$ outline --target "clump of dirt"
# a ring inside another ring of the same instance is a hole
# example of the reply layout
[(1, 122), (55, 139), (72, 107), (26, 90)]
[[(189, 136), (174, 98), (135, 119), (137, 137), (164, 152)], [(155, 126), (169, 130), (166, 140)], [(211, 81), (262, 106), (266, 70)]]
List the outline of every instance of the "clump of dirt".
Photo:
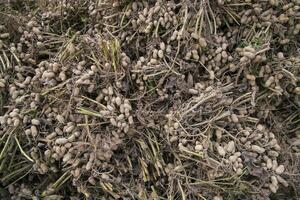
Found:
[(190, 1), (186, 0), (129, 1), (123, 0), (83, 0), (15, 1), (0, 2), (0, 195), (1, 199), (147, 199), (211, 199), (215, 200), (230, 199), (298, 199), (300, 195), (299, 181), (300, 171), (300, 48), (300, 0), (269, 0), (265, 1), (247, 0)]

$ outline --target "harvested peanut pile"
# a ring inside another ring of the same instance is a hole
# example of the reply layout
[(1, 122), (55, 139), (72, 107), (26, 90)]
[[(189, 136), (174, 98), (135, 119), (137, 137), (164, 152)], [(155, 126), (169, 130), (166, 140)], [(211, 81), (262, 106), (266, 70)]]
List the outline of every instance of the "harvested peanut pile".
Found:
[(300, 199), (300, 0), (103, 0), (5, 0), (0, 2), (0, 199), (21, 200), (25, 199), (42, 200), (66, 199), (75, 200), (85, 199), (196, 200), (237, 200)]

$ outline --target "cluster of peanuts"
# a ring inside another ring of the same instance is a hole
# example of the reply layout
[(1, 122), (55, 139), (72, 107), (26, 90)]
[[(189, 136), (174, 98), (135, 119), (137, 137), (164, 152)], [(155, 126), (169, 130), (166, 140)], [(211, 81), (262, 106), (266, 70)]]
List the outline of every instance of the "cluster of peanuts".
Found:
[[(264, 50), (261, 50), (261, 54), (259, 50), (260, 49), (256, 49), (250, 46), (247, 46), (243, 48), (236, 48), (236, 51), (241, 57), (239, 61), (240, 62), (240, 66), (246, 66), (250, 63), (255, 64), (260, 63), (266, 60), (266, 57), (263, 55), (259, 55), (264, 53)], [(229, 70), (233, 72), (237, 70), (237, 67), (239, 67), (239, 65), (237, 66), (231, 65)], [(267, 46), (266, 48), (268, 48)]]
[(146, 76), (142, 76), (140, 75), (141, 71), (145, 71), (143, 69), (146, 63), (146, 61), (145, 57), (140, 57), (138, 61), (133, 66), (131, 72), (131, 76), (132, 80), (134, 80), (137, 85), (139, 90), (142, 91), (146, 90), (145, 89), (145, 85), (144, 81), (148, 79), (147, 78)]
[(108, 118), (110, 122), (111, 125), (118, 128), (117, 132), (119, 133), (123, 132), (124, 133), (128, 133), (131, 125), (133, 125), (134, 121), (133, 120), (133, 116), (131, 115), (132, 109), (132, 107), (128, 99), (121, 98), (120, 96), (114, 96), (114, 92), (112, 87), (110, 85), (110, 87), (102, 89), (101, 93), (100, 93), (96, 99), (98, 101), (103, 101), (103, 99), (106, 103), (105, 109), (100, 111), (100, 115), (104, 118)]
[(154, 64), (158, 61), (154, 61), (158, 59), (163, 59), (165, 55), (165, 53), (171, 53), (171, 47), (170, 45), (166, 45), (164, 42), (160, 42), (159, 47), (158, 49), (154, 48), (156, 49), (153, 49), (152, 54), (152, 60), (149, 60), (151, 61), (149, 62)]
[(137, 85), (139, 90), (141, 91), (145, 90), (145, 87), (147, 83), (147, 81), (151, 80), (158, 75), (159, 77), (163, 74), (167, 72), (169, 68), (163, 64), (161, 63), (164, 63), (165, 55), (171, 53), (171, 47), (170, 45), (166, 45), (162, 40), (157, 46), (159, 47), (157, 48), (151, 49), (150, 53), (148, 53), (147, 57), (141, 56), (138, 60), (137, 62), (133, 63), (133, 65), (131, 69), (131, 76), (132, 80), (134, 80)]
[(277, 56), (277, 60), (278, 64), (275, 68), (268, 69), (268, 67), (270, 68), (271, 67), (267, 65), (261, 75), (264, 79), (265, 83), (264, 86), (275, 92), (278, 96), (287, 95), (293, 95), (297, 96), (299, 93), (300, 88), (299, 87), (299, 81), (296, 77), (300, 72), (299, 70), (293, 71), (295, 70), (289, 71), (291, 70), (291, 66), (299, 66), (299, 58), (291, 56), (289, 59), (285, 58), (284, 54), (280, 51)]
[(237, 149), (235, 140), (231, 140), (227, 142), (221, 142), (223, 137), (222, 136), (222, 130), (218, 129), (215, 132), (216, 138), (215, 149), (218, 154), (225, 159), (224, 162), (226, 164), (230, 165), (236, 174), (241, 175), (243, 172), (244, 165), (243, 164), (242, 156), (241, 152)]
[[(129, 101), (117, 95), (116, 97), (112, 87), (102, 89), (102, 90), (96, 99), (97, 102), (104, 102), (100, 105), (101, 109), (97, 115), (103, 122), (101, 123), (110, 124), (103, 131), (113, 130), (109, 140), (108, 136), (102, 136), (98, 134), (89, 133), (87, 130), (76, 126), (75, 122), (66, 122), (64, 115), (58, 114), (55, 117), (57, 123), (62, 125), (55, 128), (54, 132), (47, 135), (45, 139), (48, 141), (48, 147), (49, 149), (44, 152), (45, 159), (56, 160), (62, 160), (62, 162), (74, 167), (75, 171), (74, 172), (78, 179), (78, 171), (81, 168), (76, 168), (79, 164), (84, 169), (88, 171), (101, 165), (101, 161), (106, 161), (110, 159), (114, 152), (122, 142), (124, 135), (130, 133), (130, 128), (133, 124), (133, 117), (131, 114), (132, 108)], [(83, 155), (84, 159), (80, 159), (79, 155), (87, 149), (90, 149), (91, 153)], [(80, 123), (83, 119), (75, 115), (76, 123)], [(97, 153), (94, 152), (92, 146), (97, 147)], [(89, 143), (84, 142), (87, 136)], [(97, 118), (93, 119), (94, 123), (97, 123)], [(86, 164), (82, 164), (85, 159)]]
[[(119, 36), (121, 41), (125, 43), (130, 42), (135, 39), (135, 34), (153, 34), (157, 35), (160, 31), (165, 30), (172, 29), (178, 25), (178, 20), (179, 20), (174, 11), (175, 11), (176, 5), (172, 2), (168, 2), (164, 3), (163, 1), (150, 2), (144, 1), (134, 1), (129, 3), (127, 2), (114, 2), (112, 8), (119, 12), (120, 10), (124, 9), (124, 16), (123, 14), (124, 23), (127, 23), (125, 30), (119, 32)], [(95, 4), (92, 12), (93, 14), (92, 21), (96, 21), (100, 16), (107, 16), (106, 12), (99, 12), (100, 9), (97, 9)], [(106, 24), (111, 23), (117, 18), (113, 15), (105, 18)], [(98, 24), (94, 26), (98, 32), (101, 28)], [(110, 5), (110, 2), (106, 2), (102, 4)], [(112, 27), (105, 27), (109, 29)]]
[(278, 164), (277, 158), (280, 154), (281, 147), (279, 145), (275, 135), (271, 132), (264, 126), (260, 124), (257, 124), (255, 131), (248, 127), (242, 130), (242, 136), (239, 138), (240, 144), (245, 149), (241, 153), (246, 152), (243, 161), (246, 163), (250, 161), (256, 164), (261, 166), (270, 176), (270, 183), (266, 183), (265, 187), (268, 187), (275, 194), (279, 187), (278, 182), (282, 184), (283, 186), (287, 187), (288, 185), (286, 181), (280, 176), (284, 172), (285, 168), (284, 165)]
[[(207, 47), (207, 43), (205, 39), (206, 38), (200, 37), (197, 35), (192, 35), (193, 38), (198, 42), (200, 43), (194, 47), (196, 49), (189, 50), (186, 54), (184, 58), (187, 60), (191, 60), (190, 59), (197, 61), (201, 60), (204, 64), (205, 61), (205, 58), (201, 58), (200, 60), (199, 52), (201, 56), (201, 54), (203, 50), (202, 49), (206, 47)], [(173, 39), (173, 35), (177, 35), (175, 31), (170, 39), (172, 40)]]
[[(210, 104), (206, 109), (205, 106), (208, 105), (204, 103), (210, 102), (212, 98), (221, 99), (222, 95), (220, 95), (216, 92), (214, 87), (208, 86), (207, 82), (202, 83), (196, 83), (194, 88), (189, 89), (188, 92), (193, 95), (190, 102), (183, 105), (176, 110), (172, 110), (164, 116), (168, 119), (163, 127), (168, 136), (168, 140), (172, 143), (177, 144), (179, 148), (187, 148), (192, 151), (199, 151), (203, 149), (203, 146), (207, 146), (207, 144), (201, 145), (200, 141), (204, 141), (201, 134), (199, 136), (199, 142), (198, 140), (187, 139), (188, 135), (193, 136), (189, 131), (188, 123), (184, 120), (192, 117), (188, 116), (191, 112), (193, 117), (195, 110), (199, 109), (196, 103), (203, 101), (203, 105), (199, 105), (201, 111), (208, 109), (209, 111)], [(200, 133), (197, 131), (193, 134), (197, 135)]]
[[(16, 43), (11, 43), (10, 48), (11, 52), (12, 52), (23, 62), (29, 64), (33, 64), (33, 65), (37, 64), (36, 58), (33, 55), (35, 51), (39, 50), (39, 52), (41, 52), (47, 48), (46, 43), (47, 38), (43, 33), (43, 29), (37, 22), (35, 18), (33, 18), (23, 27), (19, 27), (18, 32), (21, 36), (19, 42), (15, 44)], [(15, 66), (16, 70), (20, 72), (24, 72), (24, 66)]]
[(173, 3), (169, 2), (165, 5), (161, 2), (163, 1), (157, 1), (151, 8), (145, 1), (143, 2), (135, 1), (131, 3), (131, 8), (129, 8), (126, 12), (126, 16), (128, 17), (132, 17), (130, 16), (134, 15), (138, 16), (132, 20), (131, 21), (132, 28), (136, 30), (138, 29), (141, 32), (148, 34), (154, 31), (158, 31), (159, 27), (166, 29), (168, 29), (178, 24), (178, 21), (175, 14), (173, 10), (174, 10), (175, 5)]
[[(99, 112), (96, 117), (92, 120), (92, 124), (97, 124), (101, 118), (102, 123), (110, 125), (102, 130), (109, 133), (112, 129), (111, 135), (102, 136), (98, 134), (89, 133), (86, 129), (77, 126), (78, 123), (84, 123), (84, 117), (75, 113), (68, 114), (62, 107), (54, 107), (47, 104), (41, 105), (43, 112), (34, 117), (29, 114), (25, 114), (19, 109), (15, 108), (1, 116), (0, 120), (2, 132), (6, 132), (11, 127), (23, 127), (25, 135), (33, 141), (40, 141), (41, 146), (35, 147), (30, 150), (30, 156), (34, 163), (33, 168), (40, 174), (45, 174), (50, 171), (56, 173), (58, 170), (55, 163), (59, 161), (73, 168), (74, 181), (78, 179), (82, 171), (92, 174), (91, 170), (99, 167), (104, 168), (105, 162), (109, 161), (122, 142), (122, 138), (127, 134), (132, 134), (131, 128), (134, 123), (132, 114), (132, 107), (130, 101), (116, 94), (112, 86), (101, 89), (95, 100), (99, 103)], [(41, 95), (38, 93), (25, 94), (25, 90), (18, 90), (15, 88), (24, 88), (15, 83), (10, 85), (10, 98), (20, 104), (28, 105), (28, 109), (37, 109), (40, 104), (41, 99)], [(45, 65), (52, 67), (59, 64), (44, 63), (38, 68), (44, 73), (38, 73), (43, 75), (50, 72), (46, 70), (41, 70)], [(76, 85), (84, 84), (83, 81), (90, 80), (83, 75), (75, 81)], [(79, 99), (74, 102), (78, 104), (83, 102), (79, 98), (79, 91), (68, 93)], [(49, 82), (58, 76), (48, 77), (41, 78), (41, 84), (45, 84), (45, 80)], [(25, 95), (22, 102), (15, 99), (20, 95)], [(89, 182), (95, 184), (95, 177), (89, 176)], [(55, 128), (48, 129), (45, 127), (51, 123)], [(50, 85), (54, 86), (60, 82), (56, 81)], [(40, 78), (32, 78), (29, 82), (34, 81)], [(85, 62), (80, 62), (79, 67), (83, 66)], [(87, 151), (91, 153), (83, 153)]]
[(213, 41), (218, 45), (207, 49), (205, 53), (204, 54), (205, 56), (202, 55), (201, 59), (200, 59), (203, 64), (207, 67), (207, 71), (209, 75), (209, 79), (213, 80), (216, 77), (220, 77), (222, 73), (222, 66), (232, 62), (234, 58), (229, 54), (231, 54), (229, 48), (228, 50), (229, 38), (233, 36), (230, 35), (230, 37), (220, 35), (215, 37)]
[[(122, 143), (122, 139), (127, 134), (132, 134), (131, 128), (134, 124), (131, 103), (121, 95), (117, 94), (113, 86), (102, 88), (95, 100), (98, 102), (98, 107), (94, 109), (99, 111), (96, 117), (92, 117), (91, 130), (87, 132), (87, 129), (77, 125), (81, 123), (85, 123), (83, 115), (78, 114), (75, 110), (69, 112), (63, 103), (48, 103), (47, 97), (43, 96), (44, 88), (48, 94), (52, 90), (48, 88), (59, 86), (62, 82), (68, 90), (60, 101), (63, 102), (67, 98), (72, 98), (72, 107), (81, 106), (85, 102), (81, 97), (81, 91), (85, 91), (89, 93), (96, 93), (96, 85), (99, 69), (94, 65), (90, 65), (84, 60), (80, 61), (76, 64), (72, 63), (62, 64), (58, 61), (43, 61), (38, 63), (33, 59), (32, 55), (27, 54), (23, 56), (24, 48), (21, 46), (27, 45), (25, 49), (30, 52), (34, 50), (36, 41), (39, 41), (39, 36), (24, 31), (21, 37), (21, 41), (17, 46), (11, 45), (11, 51), (25, 63), (29, 65), (36, 64), (36, 68), (28, 73), (31, 67), (20, 65), (13, 66), (16, 74), (13, 78), (8, 72), (3, 78), (1, 75), (1, 88), (7, 90), (7, 98), (13, 104), (23, 106), (23, 109), (9, 107), (7, 111), (0, 117), (1, 131), (1, 135), (10, 130), (11, 127), (18, 128), (22, 127), (24, 132), (17, 136), (21, 138), (25, 137), (32, 143), (37, 143), (37, 147), (32, 147), (29, 151), (28, 158), (32, 160), (33, 164), (33, 169), (37, 174), (57, 173), (59, 170), (56, 163), (60, 162), (66, 166), (70, 167), (73, 178), (74, 186), (78, 185), (77, 181), (85, 179), (80, 177), (82, 173), (87, 174), (89, 183), (95, 184), (95, 178), (100, 178), (91, 172), (98, 168), (110, 170), (107, 163)], [(98, 123), (103, 124), (103, 131), (109, 135), (96, 133), (92, 131)], [(130, 63), (130, 59), (125, 54), (120, 56), (124, 67)], [(27, 24), (26, 29), (34, 29), (36, 23), (31, 21)], [(122, 88), (121, 82), (117, 82), (115, 87)], [(101, 178), (107, 179), (104, 173)], [(71, 47), (66, 50), (72, 51)], [(36, 29), (35, 34), (39, 33)], [(14, 78), (13, 82), (10, 80)]]
[[(225, 120), (227, 124), (236, 128), (239, 134), (231, 133), (230, 140), (223, 138), (228, 138), (227, 132), (222, 129), (216, 129), (214, 133), (215, 142), (212, 142), (209, 135), (210, 132), (206, 130), (201, 133), (193, 132), (188, 125), (180, 123), (184, 119), (181, 114), (176, 120), (176, 112), (171, 112), (166, 115), (167, 120), (164, 126), (164, 130), (168, 136), (168, 140), (171, 145), (178, 145), (178, 151), (184, 153), (190, 153), (208, 156), (207, 152), (213, 152), (218, 155), (222, 167), (231, 169), (233, 174), (243, 175), (250, 161), (254, 162), (256, 166), (259, 166), (267, 172), (270, 177), (270, 182), (264, 186), (275, 194), (279, 187), (278, 183), (280, 183), (286, 187), (288, 186), (287, 182), (280, 176), (284, 171), (284, 165), (278, 164), (277, 158), (280, 154), (281, 148), (279, 145), (275, 135), (264, 126), (260, 124), (255, 128), (253, 129), (249, 127), (243, 128), (242, 121), (243, 117), (247, 116), (247, 111), (243, 112), (242, 109), (238, 114), (228, 111), (227, 111), (215, 118), (221, 121)], [(204, 83), (196, 83), (194, 88), (189, 89), (189, 93), (195, 96), (201, 95), (205, 92), (213, 90)], [(216, 169), (208, 172), (208, 178), (211, 179), (224, 176), (224, 172)], [(218, 104), (225, 106), (230, 106), (232, 102), (232, 98), (223, 96)], [(183, 111), (179, 111), (180, 114), (184, 113), (185, 108)], [(193, 106), (192, 104), (188, 104), (189, 108)], [(220, 90), (226, 91), (226, 87)], [(200, 122), (200, 130), (203, 130)], [(214, 144), (212, 149), (210, 143)], [(196, 108), (190, 112), (195, 112)], [(215, 98), (210, 101), (215, 101)], [(204, 107), (202, 111), (205, 112)]]
[[(149, 114), (155, 128), (161, 128), (157, 134), (163, 147), (170, 147), (183, 156), (198, 156), (204, 163), (213, 160), (220, 165), (217, 169), (205, 171), (204, 177), (212, 180), (229, 175), (243, 176), (249, 174), (254, 165), (267, 173), (267, 180), (262, 187), (276, 194), (281, 184), (287, 188), (288, 184), (284, 178), (286, 167), (280, 162), (281, 150), (276, 133), (272, 133), (271, 127), (247, 121), (257, 118), (265, 120), (286, 97), (300, 107), (300, 67), (299, 51), (293, 55), (289, 55), (288, 46), (293, 50), (298, 48), (293, 41), (297, 42), (300, 29), (299, 13), (300, 0), (283, 1), (275, 0), (262, 1), (248, 0), (243, 2), (231, 0), (205, 1), (146, 1), (88, 1), (81, 7), (65, 0), (61, 1), (54, 0), (45, 3), (44, 11), (40, 10), (36, 16), (28, 15), (29, 21), (15, 31), (20, 36), (19, 41), (7, 43), (12, 37), (5, 26), (0, 25), (0, 63), (12, 68), (0, 75), (0, 95), (5, 94), (5, 106), (0, 117), (0, 137), (10, 130), (23, 129), (22, 133), (17, 133), (16, 138), (26, 138), (32, 147), (26, 146), (27, 157), (33, 164), (34, 173), (44, 176), (48, 174), (58, 173), (63, 169), (70, 170), (72, 184), (76, 187), (78, 193), (86, 193), (83, 184), (98, 187), (98, 182), (112, 181), (115, 172), (120, 175), (114, 162), (124, 166), (131, 162), (129, 157), (120, 162), (114, 157), (124, 144), (124, 140), (135, 143), (135, 135), (141, 140), (145, 139), (135, 130), (137, 126), (142, 133), (147, 128), (135, 121), (134, 114), (152, 103), (147, 95), (156, 100), (173, 100), (162, 106), (153, 105), (165, 119), (155, 124), (153, 117)], [(70, 27), (62, 27), (76, 12), (84, 15), (77, 23), (71, 22), (73, 30), (65, 34), (59, 35)], [(170, 163), (164, 166), (170, 182), (172, 172), (178, 170), (180, 163), (170, 158)], [(32, 191), (21, 184), (19, 188), (9, 187), (10, 193), (21, 191), (19, 195), (33, 195)], [(294, 152), (299, 152), (299, 136), (295, 136), (288, 142)], [(260, 100), (254, 101), (261, 89), (268, 91), (265, 100), (273, 103), (265, 103)], [(181, 159), (186, 166), (197, 165), (193, 171), (198, 176), (197, 168), (200, 164), (187, 159)], [(238, 95), (243, 97), (244, 92), (252, 94), (250, 106), (248, 98), (240, 100)], [(213, 200), (223, 200), (222, 194), (213, 191)], [(76, 31), (76, 26), (81, 22), (87, 26)], [(143, 97), (130, 101), (131, 97), (138, 97), (139, 92), (144, 93)], [(178, 78), (190, 83), (179, 85)], [(131, 146), (137, 155), (144, 153)], [(260, 185), (265, 177), (256, 177)], [(12, 62), (6, 62), (4, 51)], [(102, 42), (108, 52), (103, 53)], [(147, 112), (141, 114), (147, 117)], [(182, 191), (187, 190), (184, 185)], [(234, 6), (234, 10), (228, 9)], [(55, 193), (49, 189), (49, 193)]]

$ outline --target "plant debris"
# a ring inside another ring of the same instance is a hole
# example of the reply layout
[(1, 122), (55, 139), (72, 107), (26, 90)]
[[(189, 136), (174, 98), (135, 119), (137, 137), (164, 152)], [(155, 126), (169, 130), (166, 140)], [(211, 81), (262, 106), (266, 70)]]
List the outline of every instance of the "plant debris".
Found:
[(60, 199), (180, 199), (184, 200), (207, 199), (219, 200), (232, 199), (299, 199), (300, 161), (300, 0), (244, 0), (199, 0), (195, 1), (185, 0), (130, 1), (124, 0), (68, 0), (31, 1), (10, 0), (0, 3), (0, 199), (39, 199), (43, 200)]

